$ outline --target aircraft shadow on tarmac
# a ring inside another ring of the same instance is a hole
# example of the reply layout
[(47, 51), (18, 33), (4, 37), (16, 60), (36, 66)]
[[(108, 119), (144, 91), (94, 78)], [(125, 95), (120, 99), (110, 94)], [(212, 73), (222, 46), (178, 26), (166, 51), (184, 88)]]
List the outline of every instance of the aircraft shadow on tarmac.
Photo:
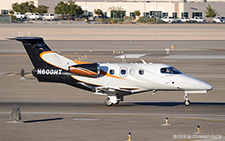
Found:
[[(131, 104), (127, 106), (134, 106), (138, 105), (143, 106), (175, 106), (184, 105), (184, 103), (182, 102), (138, 102), (134, 103), (129, 103)], [(192, 102), (191, 105), (198, 105), (207, 106), (211, 105), (214, 106), (212, 105), (217, 106), (225, 106), (225, 103), (220, 102), (222, 103), (220, 103), (216, 102), (218, 103), (206, 102)]]
[[(0, 102), (0, 107), (3, 106), (16, 106), (14, 105), (21, 107), (44, 107), (48, 106), (55, 107), (65, 106), (66, 107), (107, 107), (105, 108), (109, 107), (103, 104), (104, 103), (92, 102), (72, 102), (74, 103), (68, 102), (41, 102), (43, 103), (36, 102), (38, 103), (32, 102), (33, 103), (27, 102), (23, 102), (19, 103), (15, 102)], [(124, 102), (117, 105), (113, 105), (112, 107), (124, 107), (141, 106), (154, 106), (171, 107), (180, 106), (184, 106), (184, 103), (182, 102)], [(190, 106), (225, 106), (225, 103), (221, 102), (192, 102)]]
[(23, 123), (32, 123), (43, 122), (52, 121), (63, 120), (63, 118), (54, 118), (50, 119), (45, 119), (33, 120), (23, 121)]

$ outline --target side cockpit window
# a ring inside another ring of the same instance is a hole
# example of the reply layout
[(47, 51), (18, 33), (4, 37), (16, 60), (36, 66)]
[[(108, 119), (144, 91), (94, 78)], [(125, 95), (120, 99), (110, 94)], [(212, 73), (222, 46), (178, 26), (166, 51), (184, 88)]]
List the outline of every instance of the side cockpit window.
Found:
[(171, 72), (169, 68), (161, 68), (161, 73), (171, 73)]
[(175, 74), (182, 74), (182, 72), (181, 72), (177, 69), (173, 67), (170, 67), (170, 68), (174, 75)]
[(165, 68), (161, 68), (160, 71), (161, 73), (168, 74), (182, 74), (182, 72), (181, 72), (177, 69), (173, 67), (169, 67)]

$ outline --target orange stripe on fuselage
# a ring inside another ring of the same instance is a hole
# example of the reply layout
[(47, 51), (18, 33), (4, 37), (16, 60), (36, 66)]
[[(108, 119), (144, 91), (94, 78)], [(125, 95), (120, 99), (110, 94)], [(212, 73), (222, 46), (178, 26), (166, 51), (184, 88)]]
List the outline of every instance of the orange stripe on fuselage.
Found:
[[(110, 77), (120, 79), (126, 80), (126, 79), (121, 77), (115, 76), (105, 72), (106, 71), (101, 70), (100, 73), (101, 75)], [(55, 65), (48, 62), (43, 59), (42, 57), (44, 54), (53, 53), (55, 52), (52, 51), (44, 51), (46, 52), (42, 52), (40, 55), (40, 56), (42, 59), (43, 60), (47, 63), (54, 66), (64, 70), (68, 71), (68, 70), (58, 67), (60, 66), (55, 66)], [(71, 60), (78, 65), (81, 64), (94, 64), (91, 62), (85, 62), (83, 61)]]

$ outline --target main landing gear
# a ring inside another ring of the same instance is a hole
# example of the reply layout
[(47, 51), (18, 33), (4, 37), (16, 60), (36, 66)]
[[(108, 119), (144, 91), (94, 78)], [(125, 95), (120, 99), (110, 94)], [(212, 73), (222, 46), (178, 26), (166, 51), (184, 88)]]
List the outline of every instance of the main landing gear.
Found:
[(120, 101), (123, 101), (123, 97), (112, 96), (108, 96), (105, 100), (105, 104), (108, 106), (116, 105), (119, 104)]
[(189, 95), (189, 94), (185, 92), (185, 96), (184, 97), (185, 101), (184, 102), (185, 106), (190, 106), (191, 102), (190, 102), (188, 97)]
[(106, 98), (105, 100), (105, 104), (108, 106), (112, 106), (113, 104), (110, 100), (110, 98)]

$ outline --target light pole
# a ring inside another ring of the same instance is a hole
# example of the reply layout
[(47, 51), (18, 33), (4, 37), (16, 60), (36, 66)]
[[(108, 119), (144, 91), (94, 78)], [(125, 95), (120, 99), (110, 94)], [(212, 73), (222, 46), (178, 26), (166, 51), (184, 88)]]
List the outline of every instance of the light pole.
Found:
[(86, 11), (85, 16), (88, 21), (88, 17), (87, 4), (87, 0), (85, 0), (85, 9)]
[(144, 12), (143, 13), (145, 18), (146, 16), (146, 0), (144, 0)]
[(158, 13), (157, 9), (158, 11), (157, 6), (157, 0), (155, 1), (156, 3), (156, 23), (157, 21), (158, 17), (157, 19), (158, 15)]

